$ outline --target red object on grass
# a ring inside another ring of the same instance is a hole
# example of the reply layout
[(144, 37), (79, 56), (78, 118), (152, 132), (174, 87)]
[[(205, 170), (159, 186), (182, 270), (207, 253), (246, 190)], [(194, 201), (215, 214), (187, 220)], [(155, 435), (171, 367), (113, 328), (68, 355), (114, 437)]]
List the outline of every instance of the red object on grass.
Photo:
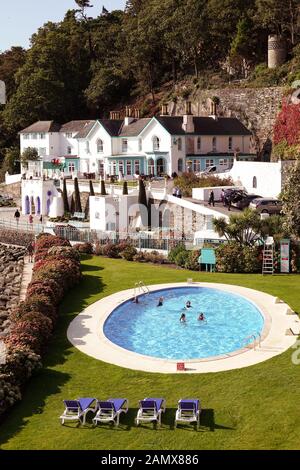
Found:
[(177, 371), (185, 371), (185, 363), (181, 362), (177, 363)]

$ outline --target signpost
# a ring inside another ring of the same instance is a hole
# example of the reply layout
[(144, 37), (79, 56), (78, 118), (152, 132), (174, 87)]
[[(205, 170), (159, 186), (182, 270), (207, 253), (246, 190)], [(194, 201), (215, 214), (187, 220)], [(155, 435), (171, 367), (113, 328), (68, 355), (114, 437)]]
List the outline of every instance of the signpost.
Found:
[(289, 273), (290, 271), (290, 240), (288, 239), (282, 239), (280, 242), (280, 272), (283, 273)]

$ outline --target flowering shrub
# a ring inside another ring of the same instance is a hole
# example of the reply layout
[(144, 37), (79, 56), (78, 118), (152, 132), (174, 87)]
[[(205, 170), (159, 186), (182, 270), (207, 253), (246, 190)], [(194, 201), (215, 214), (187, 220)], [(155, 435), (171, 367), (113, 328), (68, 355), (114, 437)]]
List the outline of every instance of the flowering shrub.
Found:
[(137, 253), (137, 250), (132, 246), (127, 246), (120, 254), (122, 258), (128, 261), (133, 261), (133, 260)]
[(8, 229), (5, 229), (1, 228), (0, 231), (0, 242), (8, 244), (15, 244), (17, 239), (17, 241), (18, 245), (26, 247), (32, 240), (32, 234), (28, 233), (29, 232), (16, 231)]
[(79, 243), (74, 245), (73, 248), (77, 250), (79, 253), (86, 254), (92, 254), (93, 252), (93, 247), (91, 243), (85, 242), (87, 243)]
[(219, 246), (216, 251), (216, 270), (220, 272), (235, 273), (233, 272), (242, 273), (244, 272), (249, 273), (260, 272), (262, 264), (261, 257), (261, 248), (254, 246), (242, 246), (235, 242), (230, 242)]
[(108, 257), (111, 258), (118, 258), (120, 257), (119, 253), (118, 245), (117, 245), (110, 242), (103, 246), (103, 255)]
[(81, 277), (79, 255), (77, 251), (73, 249), (67, 241), (51, 235), (44, 234), (37, 239), (35, 262), (32, 281), (28, 286), (26, 298), (14, 311), (10, 317), (12, 324), (10, 332), (4, 339), (7, 348), (6, 363), (0, 366), (0, 414), (15, 403), (20, 397), (20, 389), (36, 369), (41, 368), (40, 354), (45, 348), (46, 343), (51, 335), (57, 315), (57, 307), (67, 290), (79, 282)]

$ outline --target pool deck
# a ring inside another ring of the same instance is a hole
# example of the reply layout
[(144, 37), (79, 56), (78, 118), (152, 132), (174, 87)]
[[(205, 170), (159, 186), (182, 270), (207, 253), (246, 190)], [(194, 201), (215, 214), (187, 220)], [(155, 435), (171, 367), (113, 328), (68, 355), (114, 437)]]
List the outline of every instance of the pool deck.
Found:
[[(279, 299), (263, 292), (239, 286), (226, 284), (198, 282), (163, 284), (147, 286), (151, 292), (165, 288), (178, 287), (200, 287), (213, 288), (243, 296), (255, 304), (259, 309), (264, 317), (265, 322), (260, 341), (258, 339), (242, 349), (226, 355), (200, 359), (176, 360), (156, 358), (129, 351), (111, 342), (103, 333), (103, 327), (106, 319), (115, 308), (125, 301), (133, 297), (135, 289), (129, 289), (115, 293), (96, 302), (83, 311), (70, 323), (67, 333), (69, 341), (82, 352), (99, 360), (126, 368), (148, 372), (169, 373), (202, 373), (217, 372), (247, 367), (262, 362), (282, 353), (294, 345), (298, 337), (291, 334), (290, 328), (300, 326), (299, 317), (292, 311), (288, 305)], [(177, 371), (177, 362), (185, 362), (185, 371)]]

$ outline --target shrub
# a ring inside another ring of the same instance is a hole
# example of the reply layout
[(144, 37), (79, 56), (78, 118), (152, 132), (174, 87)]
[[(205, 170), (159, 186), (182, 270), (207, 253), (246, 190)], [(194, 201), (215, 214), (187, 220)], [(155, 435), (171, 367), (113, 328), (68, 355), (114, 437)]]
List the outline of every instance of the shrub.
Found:
[(100, 256), (104, 254), (103, 251), (103, 246), (105, 245), (101, 245), (98, 241), (97, 243), (96, 241), (94, 249), (94, 253), (96, 256)]
[(137, 253), (137, 250), (132, 246), (127, 246), (120, 254), (122, 258), (128, 261), (133, 261), (134, 258)]
[(181, 267), (185, 267), (189, 256), (189, 251), (184, 249), (184, 250), (179, 251), (176, 257), (175, 258), (175, 263), (176, 265)]
[[(44, 295), (52, 299), (53, 303), (56, 304), (62, 299), (64, 291), (62, 285), (52, 279), (46, 280), (37, 280), (33, 281), (28, 285), (27, 292), (27, 297), (31, 297), (33, 295)], [(35, 275), (36, 278), (39, 275)]]
[(19, 385), (23, 385), (34, 372), (38, 370), (42, 367), (41, 361), (41, 357), (37, 354), (32, 351), (27, 347), (21, 347), (17, 345), (13, 345), (7, 349), (6, 361), (1, 367), (2, 372), (9, 375), (11, 383)]
[(261, 255), (260, 257), (261, 249), (258, 247), (242, 246), (236, 242), (231, 242), (229, 243), (225, 243), (219, 246), (216, 251), (216, 267), (217, 271), (221, 272), (234, 273), (239, 273), (248, 272), (246, 273), (259, 272), (261, 269)]
[(17, 401), (21, 400), (21, 391), (19, 386), (11, 383), (11, 376), (7, 374), (0, 374), (0, 414), (4, 413), (8, 408), (14, 405)]
[(48, 249), (54, 246), (58, 246), (61, 247), (66, 246), (71, 247), (70, 242), (67, 240), (61, 238), (54, 235), (48, 234), (42, 234), (37, 237), (36, 244), (36, 248), (37, 252), (38, 250), (47, 248)]
[(78, 253), (74, 247), (62, 246), (52, 246), (48, 251), (47, 257), (48, 259), (55, 258), (68, 258), (79, 262), (80, 261), (80, 257)]
[(199, 250), (191, 250), (193, 251), (189, 251), (188, 254), (185, 264), (185, 268), (187, 269), (196, 271), (200, 269), (200, 266), (198, 261), (200, 254)]
[(163, 264), (167, 262), (166, 258), (161, 254), (155, 250), (150, 252), (144, 252), (143, 256), (144, 256), (145, 261), (148, 262), (159, 264)]
[(18, 241), (18, 245), (26, 247), (32, 240), (32, 234), (25, 232), (6, 229), (1, 228), (0, 231), (0, 242), (8, 244), (15, 244), (17, 239)]
[(168, 255), (168, 259), (169, 261), (174, 263), (176, 262), (176, 258), (179, 252), (180, 253), (181, 251), (185, 251), (185, 248), (183, 244), (178, 244), (178, 245), (171, 249)]
[(233, 185), (233, 181), (230, 177), (226, 178), (221, 178), (215, 175), (210, 175), (202, 176), (198, 177), (193, 173), (186, 172), (174, 179), (174, 185), (180, 188), (182, 192), (183, 196), (192, 197), (192, 188), (205, 187), (228, 186)]
[(93, 252), (93, 247), (91, 243), (85, 242), (87, 243), (79, 243), (74, 245), (73, 247), (76, 251), (77, 249), (79, 253), (86, 254), (92, 254)]
[(109, 242), (103, 246), (103, 255), (108, 257), (111, 258), (119, 258), (119, 252), (118, 245), (114, 244)]
[(22, 301), (14, 314), (15, 317), (21, 318), (27, 313), (38, 312), (47, 317), (55, 321), (57, 314), (56, 309), (54, 305), (53, 305), (51, 301), (51, 297), (44, 295), (39, 294), (39, 295), (36, 294), (29, 297), (23, 302)]
[(27, 347), (36, 353), (40, 353), (42, 347), (50, 337), (52, 330), (52, 321), (41, 314), (36, 312), (32, 312), (24, 315), (21, 320), (17, 321), (12, 327), (9, 335), (5, 338), (5, 342), (8, 347), (10, 346), (14, 347), (19, 346)]

